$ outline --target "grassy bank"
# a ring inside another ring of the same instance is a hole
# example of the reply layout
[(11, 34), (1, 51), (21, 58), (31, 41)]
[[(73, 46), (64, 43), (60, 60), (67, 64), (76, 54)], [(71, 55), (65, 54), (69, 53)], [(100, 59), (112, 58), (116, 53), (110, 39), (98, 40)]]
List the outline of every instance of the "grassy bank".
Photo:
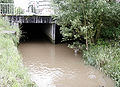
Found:
[(10, 24), (6, 21), (4, 21), (1, 17), (0, 19), (0, 87), (35, 87), (35, 86), (31, 81), (22, 63), (22, 60), (19, 54), (17, 47), (17, 43), (19, 43), (20, 32), (19, 28), (18, 28), (14, 26), (10, 26)]
[(83, 57), (84, 57), (86, 63), (96, 67), (97, 68), (98, 68), (102, 71), (107, 75), (111, 77), (115, 82), (116, 83), (116, 87), (120, 87), (120, 44), (117, 42), (103, 42), (101, 43), (101, 42), (96, 45), (94, 45), (90, 46), (90, 47), (88, 51), (84, 51), (83, 53)]

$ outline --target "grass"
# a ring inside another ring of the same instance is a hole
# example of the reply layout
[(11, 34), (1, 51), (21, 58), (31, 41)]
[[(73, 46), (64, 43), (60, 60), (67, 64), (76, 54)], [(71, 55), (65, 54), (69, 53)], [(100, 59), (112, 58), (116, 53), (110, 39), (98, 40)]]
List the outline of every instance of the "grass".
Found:
[(84, 51), (83, 54), (83, 58), (85, 59), (85, 63), (86, 63), (90, 65), (94, 66), (102, 71), (107, 75), (113, 79), (115, 81), (116, 85), (115, 87), (120, 87), (120, 46), (119, 42), (104, 42), (100, 43), (96, 44), (98, 45), (94, 45), (90, 46), (89, 50), (88, 51)]
[[(29, 74), (28, 76), (27, 71), (24, 67), (22, 61), (22, 59), (19, 54), (17, 47), (17, 43), (19, 43), (20, 31), (18, 27), (14, 26), (10, 26), (10, 24), (6, 21), (1, 18), (0, 19), (0, 87), (35, 87), (35, 85), (30, 79)], [(11, 33), (7, 34), (9, 33), (3, 33), (3, 31), (13, 31), (17, 32), (15, 34)]]

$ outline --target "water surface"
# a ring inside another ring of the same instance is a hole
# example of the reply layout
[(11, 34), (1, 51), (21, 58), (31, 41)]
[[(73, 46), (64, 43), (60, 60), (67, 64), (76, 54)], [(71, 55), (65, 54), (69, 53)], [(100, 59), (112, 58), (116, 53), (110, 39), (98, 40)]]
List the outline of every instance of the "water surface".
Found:
[(60, 44), (54, 45), (48, 42), (24, 42), (26, 43), (21, 43), (19, 46), (19, 50), (22, 55), (24, 64), (28, 69), (29, 73), (31, 76), (32, 81), (33, 81), (40, 87), (114, 87), (114, 84), (112, 80), (104, 75), (104, 74), (92, 67), (88, 66), (86, 66), (83, 62), (82, 58), (80, 54), (75, 56), (73, 50), (68, 48), (66, 44)]

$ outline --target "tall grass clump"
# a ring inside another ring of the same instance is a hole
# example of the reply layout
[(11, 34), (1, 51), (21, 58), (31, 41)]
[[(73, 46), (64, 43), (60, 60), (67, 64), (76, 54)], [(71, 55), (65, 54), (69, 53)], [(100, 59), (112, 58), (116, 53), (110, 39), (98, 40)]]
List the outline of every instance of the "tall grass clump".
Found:
[(28, 74), (27, 74), (26, 70), (23, 65), (22, 60), (20, 56), (17, 48), (17, 44), (19, 43), (20, 33), (20, 32), (19, 28), (15, 26), (11, 26), (7, 21), (3, 20), (2, 16), (0, 19), (0, 87), (35, 87), (34, 83), (32, 82), (31, 81)]

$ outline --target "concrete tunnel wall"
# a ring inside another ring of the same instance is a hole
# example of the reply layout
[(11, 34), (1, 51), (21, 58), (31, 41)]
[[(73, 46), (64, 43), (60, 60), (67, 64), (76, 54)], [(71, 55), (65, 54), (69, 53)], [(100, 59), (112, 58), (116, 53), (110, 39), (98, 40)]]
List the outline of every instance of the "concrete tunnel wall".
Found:
[(56, 25), (54, 24), (46, 24), (48, 25), (44, 26), (43, 33), (45, 33), (45, 35), (47, 35), (49, 39), (52, 43), (55, 43), (56, 37), (55, 39), (56, 31)]

